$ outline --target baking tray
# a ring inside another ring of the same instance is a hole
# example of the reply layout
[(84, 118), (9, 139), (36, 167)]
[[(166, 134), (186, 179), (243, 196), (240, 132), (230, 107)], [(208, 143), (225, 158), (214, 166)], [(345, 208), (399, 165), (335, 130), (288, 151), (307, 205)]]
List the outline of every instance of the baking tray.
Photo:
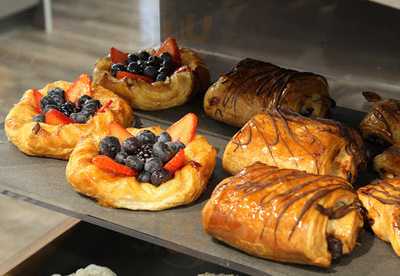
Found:
[[(80, 219), (87, 222), (168, 248), (210, 262), (251, 275), (375, 275), (381, 273), (388, 275), (397, 275), (400, 264), (390, 245), (376, 238), (369, 231), (363, 231), (360, 236), (360, 242), (351, 255), (342, 258), (340, 262), (327, 269), (321, 269), (308, 266), (287, 264), (260, 259), (249, 255), (216, 241), (204, 233), (201, 223), (201, 210), (216, 184), (228, 175), (221, 168), (221, 158), (225, 145), (230, 138), (238, 129), (218, 122), (206, 117), (202, 110), (202, 98), (198, 96), (184, 106), (163, 111), (151, 112), (136, 112), (145, 126), (158, 124), (164, 127), (188, 112), (196, 112), (200, 119), (199, 132), (207, 136), (209, 140), (219, 151), (218, 155), (217, 166), (205, 192), (197, 201), (190, 205), (159, 212), (142, 212), (105, 208), (100, 206), (88, 198), (75, 193), (65, 180), (65, 168), (66, 162), (52, 159), (29, 157), (23, 154), (7, 141), (2, 129), (0, 133), (0, 193), (30, 202)], [(352, 126), (357, 126), (364, 113), (338, 107), (332, 112), (332, 118)], [(212, 56), (205, 56), (213, 74), (213, 80), (220, 73), (229, 69), (237, 60)], [(358, 180), (357, 185), (365, 184), (377, 176), (370, 172), (364, 174)], [(335, 85), (334, 80), (330, 80), (330, 84)]]

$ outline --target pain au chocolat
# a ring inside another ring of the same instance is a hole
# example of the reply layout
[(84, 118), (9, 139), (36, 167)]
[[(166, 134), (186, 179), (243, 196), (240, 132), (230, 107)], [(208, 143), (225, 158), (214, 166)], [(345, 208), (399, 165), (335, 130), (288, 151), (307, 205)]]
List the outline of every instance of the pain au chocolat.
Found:
[(396, 254), (400, 257), (400, 179), (395, 179), (377, 180), (366, 186), (359, 189), (358, 194), (360, 200), (367, 211), (368, 219), (375, 234), (381, 239), (385, 241), (390, 242)]
[(362, 141), (356, 131), (345, 127), (338, 123), (330, 120), (308, 118), (292, 112), (275, 110), (256, 115), (247, 122), (232, 138), (226, 146), (223, 157), (223, 169), (234, 175), (244, 168), (258, 161), (262, 162), (268, 165), (283, 168), (297, 169), (316, 174), (338, 176), (352, 182), (356, 179), (358, 168), (363, 167), (365, 158)]
[(278, 261), (313, 265), (323, 267), (328, 267), (334, 259), (351, 252), (355, 246), (359, 232), (363, 225), (363, 219), (360, 213), (360, 204), (350, 184), (342, 178), (331, 176), (320, 176), (292, 169), (279, 169), (260, 163), (255, 163), (234, 176), (225, 179), (218, 184), (202, 212), (202, 220), (205, 231), (215, 238), (255, 256)]
[(252, 59), (246, 58), (238, 63), (230, 72), (220, 77), (207, 91), (204, 100), (204, 109), (207, 115), (215, 119), (231, 125), (241, 127), (252, 117), (258, 113), (277, 108), (289, 109), (307, 116), (320, 117), (325, 117), (334, 101), (330, 98), (328, 91), (328, 83), (324, 77), (313, 73), (296, 71), (282, 68), (272, 64)]

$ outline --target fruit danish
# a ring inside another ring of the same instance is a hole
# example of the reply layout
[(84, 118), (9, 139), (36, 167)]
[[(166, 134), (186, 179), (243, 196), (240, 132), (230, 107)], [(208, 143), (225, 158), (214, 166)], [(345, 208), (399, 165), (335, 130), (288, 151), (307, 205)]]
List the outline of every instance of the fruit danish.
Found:
[(198, 90), (204, 90), (208, 87), (210, 78), (208, 70), (203, 62), (194, 51), (186, 48), (179, 48), (174, 38), (167, 38), (158, 50), (144, 51), (128, 54), (111, 47), (109, 56), (98, 60), (95, 66), (94, 73), (94, 82), (103, 86), (113, 91), (130, 102), (131, 106), (137, 109), (146, 110), (159, 110), (181, 105), (188, 101), (191, 96)]
[(257, 161), (276, 167), (297, 169), (316, 174), (338, 176), (353, 182), (357, 176), (357, 169), (363, 166), (365, 160), (362, 140), (355, 130), (349, 129), (331, 120), (307, 118), (292, 112), (275, 110), (254, 116), (233, 137), (227, 145), (223, 157), (223, 168), (232, 174), (236, 174), (245, 167)]
[(400, 179), (387, 179), (383, 180), (377, 180), (368, 185), (358, 189), (358, 196), (367, 211), (368, 219), (375, 234), (381, 239), (385, 241), (390, 242), (396, 254), (400, 257)]
[(131, 108), (125, 101), (110, 91), (100, 86), (92, 89), (90, 77), (83, 74), (72, 84), (65, 81), (58, 81), (48, 84), (42, 90), (31, 89), (25, 92), (22, 98), (10, 111), (5, 120), (5, 131), (9, 140), (27, 155), (67, 159), (80, 138), (94, 131), (104, 131), (109, 123), (116, 121), (125, 126), (131, 125), (133, 114)]
[(255, 163), (234, 176), (225, 179), (217, 185), (210, 199), (206, 204), (202, 212), (202, 220), (205, 231), (215, 238), (255, 256), (278, 261), (314, 265), (327, 268), (333, 260), (351, 252), (355, 246), (359, 232), (363, 225), (363, 219), (360, 213), (360, 204), (350, 184), (341, 178), (330, 176), (319, 176), (292, 169), (279, 169), (259, 163)]
[(247, 58), (239, 62), (233, 70), (226, 74), (221, 76), (207, 91), (204, 99), (204, 109), (207, 115), (215, 119), (231, 125), (241, 127), (252, 117), (258, 113), (277, 108), (288, 109), (300, 113), (305, 116), (324, 117), (328, 112), (331, 106), (335, 102), (329, 97), (328, 88), (328, 84), (325, 78), (322, 76), (306, 72), (300, 72), (279, 67), (275, 65), (268, 63)]
[(67, 165), (66, 173), (68, 181), (76, 191), (96, 199), (101, 205), (136, 210), (161, 210), (184, 204), (188, 204), (197, 199), (205, 188), (216, 164), (216, 150), (208, 143), (206, 138), (200, 135), (196, 135), (197, 119), (196, 115), (190, 113), (164, 131), (158, 127), (140, 129), (130, 128), (126, 129), (115, 123), (109, 124), (109, 136), (95, 136), (84, 139), (76, 146)]

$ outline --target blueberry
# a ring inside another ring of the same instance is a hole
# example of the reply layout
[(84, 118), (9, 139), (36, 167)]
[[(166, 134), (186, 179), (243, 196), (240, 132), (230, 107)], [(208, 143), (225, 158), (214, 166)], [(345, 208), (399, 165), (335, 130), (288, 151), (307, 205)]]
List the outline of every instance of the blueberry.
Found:
[(161, 63), (161, 67), (159, 68), (165, 68), (168, 72), (172, 72), (174, 68), (174, 65), (172, 61), (169, 61), (165, 60)]
[(144, 51), (141, 51), (138, 55), (139, 59), (143, 61), (147, 61), (149, 57), (150, 56), (148, 52)]
[(142, 145), (147, 143), (152, 144), (155, 142), (156, 138), (155, 134), (152, 132), (148, 130), (144, 130), (140, 132), (136, 137)]
[(153, 144), (149, 144), (150, 143), (146, 144), (142, 144), (138, 152), (137, 153), (137, 157), (142, 160), (144, 161), (153, 156), (153, 154), (152, 150)]
[(78, 99), (77, 104), (78, 108), (81, 109), (82, 107), (86, 102), (87, 101), (92, 99), (92, 97), (87, 95), (84, 95), (82, 96)]
[(152, 157), (147, 159), (144, 165), (144, 170), (149, 172), (151, 173), (162, 168), (163, 164), (160, 158), (156, 157)]
[(129, 154), (133, 154), (137, 151), (140, 146), (140, 143), (136, 137), (129, 137), (122, 143), (122, 147), (123, 151), (127, 152)]
[(128, 63), (135, 62), (139, 59), (138, 55), (135, 53), (130, 53), (128, 56)]
[(168, 171), (162, 168), (162, 169), (154, 171), (151, 175), (151, 182), (153, 185), (157, 185), (157, 186), (163, 183), (164, 183), (172, 178), (172, 174)]
[(76, 111), (75, 106), (73, 103), (69, 102), (65, 102), (64, 104), (60, 106), (59, 111), (60, 111), (66, 115), (67, 116), (69, 116)]
[(45, 121), (45, 117), (44, 114), (38, 114), (34, 116), (32, 120), (35, 122), (43, 122)]
[(94, 115), (99, 108), (100, 108), (101, 104), (99, 100), (91, 99), (89, 100), (87, 100), (82, 107), (82, 111), (86, 111), (88, 113), (92, 115)]
[(150, 173), (146, 171), (142, 171), (139, 175), (137, 179), (140, 182), (144, 182), (149, 183), (151, 179), (151, 173)]
[(118, 64), (120, 63), (116, 64), (112, 64), (111, 69), (111, 74), (114, 76), (116, 76), (116, 73), (119, 71), (124, 71), (126, 70), (126, 66), (122, 64)]
[(167, 142), (166, 144), (170, 149), (173, 153), (174, 154), (176, 154), (180, 149), (184, 149), (185, 147), (185, 146), (182, 142), (178, 141), (173, 141), (175, 142)]
[(141, 66), (136, 62), (132, 62), (130, 63), (129, 63), (127, 67), (127, 71), (133, 73), (138, 74), (142, 74), (143, 72), (143, 70)]
[(165, 52), (160, 55), (160, 59), (164, 62), (172, 62), (172, 56), (167, 52)]
[(133, 155), (129, 155), (126, 159), (125, 162), (126, 166), (130, 167), (131, 168), (137, 170), (135, 171), (139, 171), (143, 170), (144, 164), (143, 160), (139, 159), (137, 156)]
[(40, 105), (41, 109), (44, 113), (47, 112), (50, 108), (48, 106), (52, 106), (51, 108), (57, 108), (57, 104), (53, 99), (53, 98), (48, 95), (47, 95), (41, 98)]
[(49, 90), (47, 95), (49, 95), (51, 97), (57, 96), (58, 97), (65, 98), (65, 93), (63, 89), (58, 87), (57, 87), (55, 88), (54, 88), (50, 90)]
[(153, 155), (161, 159), (161, 161), (165, 163), (166, 162), (170, 160), (174, 153), (164, 142), (156, 142), (153, 146)]
[(153, 78), (151, 79), (155, 79), (156, 78), (158, 73), (157, 71), (158, 71), (157, 67), (149, 65), (144, 68), (143, 73), (144, 75)]
[(159, 142), (163, 142), (165, 143), (171, 141), (171, 137), (168, 132), (164, 132), (166, 131), (162, 132), (159, 136), (157, 140)]
[(82, 124), (87, 122), (90, 118), (90, 114), (83, 112), (78, 112), (76, 113), (72, 113), (71, 112), (70, 117), (75, 123), (79, 123)]
[(125, 152), (123, 151), (121, 151), (117, 153), (115, 157), (115, 161), (121, 164), (125, 164), (126, 160), (128, 156), (129, 155)]
[(158, 73), (155, 79), (157, 81), (165, 81), (167, 77), (167, 74), (163, 73)]
[(158, 67), (162, 61), (159, 57), (155, 56), (150, 56), (147, 61), (146, 64), (149, 65), (150, 65)]
[(100, 147), (100, 154), (108, 156), (112, 158), (114, 158), (118, 152), (122, 151), (121, 150), (120, 142), (119, 142), (118, 138), (117, 138), (113, 136), (105, 136), (100, 142), (99, 149)]
[(54, 109), (58, 110), (60, 108), (56, 105), (54, 104), (51, 104), (47, 105), (43, 108), (42, 109), (43, 113), (47, 113), (50, 109)]

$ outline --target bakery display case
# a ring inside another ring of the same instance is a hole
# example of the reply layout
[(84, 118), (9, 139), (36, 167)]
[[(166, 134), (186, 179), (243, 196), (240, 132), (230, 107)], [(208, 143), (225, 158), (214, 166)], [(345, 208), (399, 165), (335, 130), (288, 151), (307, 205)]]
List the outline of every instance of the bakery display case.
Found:
[[(159, 37), (159, 41), (140, 49), (112, 49), (109, 56), (99, 58), (93, 69), (93, 86), (100, 85), (125, 100), (133, 109), (134, 121), (111, 127), (106, 119), (96, 124), (95, 135), (79, 140), (67, 165), (66, 161), (25, 155), (7, 140), (7, 129), (18, 124), (6, 119), (0, 132), (0, 154), (9, 158), (0, 160), (0, 190), (2, 194), (75, 217), (60, 228), (34, 250), (0, 270), (8, 275), (48, 275), (52, 273), (70, 273), (91, 263), (107, 266), (119, 275), (197, 275), (205, 272), (239, 275), (377, 275), (397, 275), (400, 260), (390, 245), (377, 237), (386, 221), (377, 219), (368, 200), (392, 216), (388, 227), (393, 247), (397, 249), (400, 200), (396, 181), (383, 181), (377, 193), (374, 184), (357, 190), (377, 179), (397, 177), (394, 161), (372, 159), (383, 152), (396, 156), (397, 117), (400, 110), (397, 100), (400, 94), (397, 29), (396, 23), (400, 17), (395, 1), (332, 1), (312, 0), (290, 1), (239, 1), (227, 0), (209, 1), (159, 0), (150, 4), (159, 28), (152, 28), (151, 37)], [(22, 99), (19, 104), (45, 116), (33, 125), (34, 135), (47, 130), (46, 125), (55, 121), (57, 126), (77, 122), (72, 115), (47, 119), (50, 108), (33, 91), (27, 93), (31, 100)], [(165, 178), (153, 179), (153, 169), (146, 169), (147, 159), (155, 157), (162, 159), (155, 148), (165, 129), (167, 142), (180, 141), (184, 145), (159, 164)], [(129, 146), (127, 139), (152, 139), (152, 150), (136, 153), (145, 156), (142, 162), (118, 161)], [(104, 99), (86, 121), (116, 110), (115, 102)], [(173, 203), (158, 194), (161, 186), (175, 195)], [(154, 137), (140, 138), (138, 127), (155, 132)], [(179, 164), (179, 150), (186, 152), (186, 163)], [(115, 136), (111, 144), (103, 141), (105, 134)], [(70, 88), (65, 88), (64, 102), (71, 98)], [(141, 55), (150, 63), (140, 69)], [(84, 113), (85, 103), (72, 114)], [(185, 184), (192, 181), (194, 188), (188, 192)], [(123, 179), (134, 176), (140, 181), (128, 182)], [(103, 163), (96, 164), (95, 156), (103, 156)], [(87, 94), (76, 95), (77, 104)], [(138, 199), (137, 194), (146, 194), (146, 200)], [(178, 101), (180, 91), (189, 92)], [(370, 199), (357, 199), (361, 193)], [(170, 61), (172, 68), (164, 69)], [(200, 138), (204, 142), (193, 145)]]

